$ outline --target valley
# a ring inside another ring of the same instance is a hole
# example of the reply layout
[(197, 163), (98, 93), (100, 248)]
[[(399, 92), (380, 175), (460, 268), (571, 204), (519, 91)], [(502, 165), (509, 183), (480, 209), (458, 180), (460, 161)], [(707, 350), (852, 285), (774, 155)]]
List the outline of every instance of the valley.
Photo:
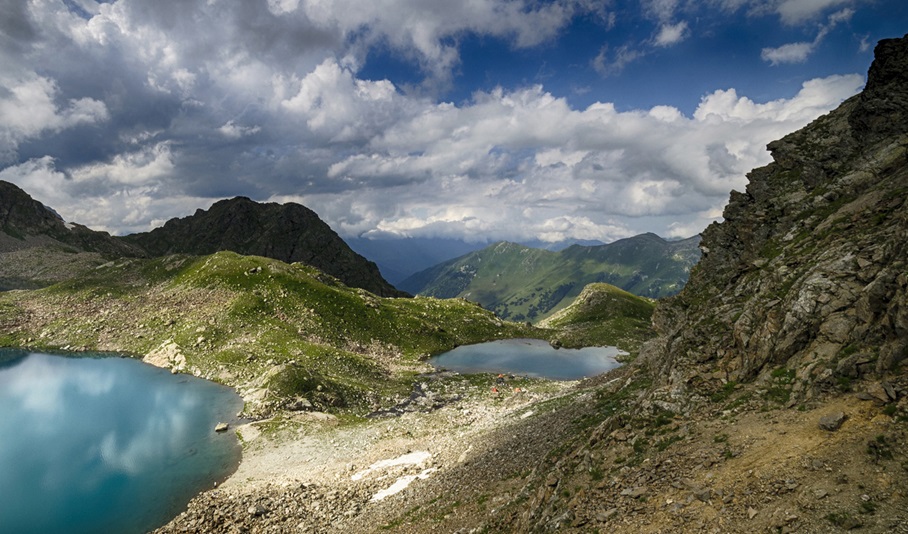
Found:
[[(509, 286), (507, 279), (485, 280), (511, 267), (547, 265), (550, 255), (501, 242), (482, 261), (448, 267), (465, 274), (456, 298), (410, 297), (383, 281), (376, 268), (325, 233), (284, 242), (245, 240), (255, 226), (270, 236), (283, 235), (274, 219), (302, 225), (302, 206), (259, 205), (241, 197), (171, 222), (143, 237), (117, 238), (64, 222), (51, 211), (4, 184), (2, 262), (5, 291), (0, 294), (0, 345), (8, 347), (122, 352), (177, 373), (187, 373), (234, 387), (246, 403), (236, 432), (244, 458), (233, 476), (197, 497), (159, 532), (846, 532), (908, 532), (908, 123), (908, 41), (907, 37), (879, 42), (864, 91), (804, 128), (768, 145), (775, 161), (752, 171), (745, 192), (732, 192), (721, 221), (703, 231), (700, 262), (680, 253), (690, 279), (652, 275), (680, 291), (657, 302), (602, 282), (601, 272), (579, 270), (561, 295), (548, 294), (530, 323), (528, 297), (545, 268), (511, 282), (525, 292), (504, 309), (488, 310), (459, 294)], [(431, 369), (426, 358), (460, 345), (520, 337), (542, 339), (556, 346), (615, 345), (628, 353), (623, 366), (596, 377), (560, 382), (487, 374), (463, 375)], [(297, 246), (334, 258), (343, 268), (332, 272), (306, 262)], [(591, 250), (570, 247), (562, 254), (591, 255)], [(646, 235), (661, 248), (679, 245)]]
[(667, 241), (653, 234), (643, 234), (604, 245), (592, 246), (573, 245), (557, 252), (505, 242), (497, 243), (414, 274), (400, 283), (401, 288), (411, 293), (442, 298), (462, 297), (480, 304), (506, 319), (533, 322), (541, 320), (566, 307), (591, 283), (607, 283), (639, 296), (652, 299), (675, 295), (686, 283), (690, 270), (699, 260), (699, 236), (679, 241)]

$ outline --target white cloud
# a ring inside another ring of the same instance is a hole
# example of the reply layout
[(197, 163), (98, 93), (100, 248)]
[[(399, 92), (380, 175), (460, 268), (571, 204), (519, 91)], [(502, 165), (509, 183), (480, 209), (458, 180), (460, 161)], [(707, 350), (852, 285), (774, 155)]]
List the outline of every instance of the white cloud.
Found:
[(13, 156), (17, 147), (21, 141), (49, 132), (57, 132), (81, 124), (89, 124), (102, 122), (108, 119), (108, 112), (104, 103), (90, 98), (71, 99), (63, 106), (57, 104), (59, 93), (56, 83), (47, 77), (33, 76), (24, 80), (8, 79), (0, 75), (0, 93), (0, 161), (9, 161)]
[(172, 190), (173, 155), (167, 145), (157, 145), (150, 149), (116, 156), (111, 163), (87, 165), (67, 173), (57, 170), (54, 158), (48, 156), (37, 158), (0, 170), (0, 180), (15, 183), (37, 200), (55, 209), (65, 220), (86, 225), (93, 229), (115, 233), (128, 233), (149, 230), (171, 218), (185, 215), (211, 203), (211, 198), (181, 194)]
[(646, 52), (640, 49), (634, 48), (629, 45), (623, 45), (615, 49), (613, 53), (609, 53), (610, 49), (607, 44), (601, 48), (599, 53), (593, 60), (592, 65), (595, 70), (604, 76), (612, 76), (620, 74), (627, 65), (645, 56)]
[(239, 139), (246, 136), (253, 135), (261, 131), (261, 127), (257, 126), (243, 126), (237, 125), (232, 119), (219, 128), (221, 134), (230, 139)]
[(801, 63), (805, 62), (810, 54), (812, 54), (816, 46), (814, 42), (799, 42), (787, 44), (773, 48), (771, 47), (763, 48), (761, 52), (761, 59), (769, 62), (773, 65), (777, 65), (785, 63)]
[[(0, 78), (0, 149), (10, 166), (0, 172), (0, 177), (18, 184), (70, 220), (115, 233), (139, 231), (211, 204), (208, 194), (303, 201), (343, 235), (371, 232), (507, 239), (576, 237), (609, 240), (645, 231), (682, 232), (705, 225), (727, 200), (729, 189), (744, 187), (746, 171), (769, 160), (764, 144), (799, 127), (857, 91), (861, 77), (832, 77), (808, 82), (795, 97), (756, 103), (732, 89), (709, 93), (691, 117), (671, 105), (626, 112), (605, 101), (580, 110), (538, 86), (482, 91), (466, 101), (438, 102), (427, 89), (448, 84), (460, 63), (459, 42), (466, 34), (505, 40), (512, 48), (536, 46), (553, 38), (579, 13), (599, 13), (608, 28), (618, 16), (602, 12), (604, 1), (477, 0), (470, 2), (391, 0), (270, 0), (266, 3), (160, 0), (156, 2), (130, 1), (89, 5), (89, 20), (69, 12), (64, 3), (30, 3), (38, 44), (25, 53), (7, 54), (9, 67)], [(603, 46), (591, 66), (607, 77), (648, 55), (689, 37), (694, 19), (679, 20), (692, 3), (660, 0), (645, 3), (645, 15), (657, 30), (633, 44)], [(421, 88), (399, 87), (384, 79), (367, 79), (359, 70), (378, 49), (419, 68), (427, 79)], [(851, 15), (842, 8), (819, 27), (817, 41)], [(767, 54), (767, 62), (797, 57), (780, 47)], [(55, 134), (43, 158), (36, 140)], [(30, 141), (29, 159), (19, 162), (16, 150)], [(88, 124), (97, 129), (98, 136), (79, 135)]]
[[(370, 141), (367, 149), (333, 164), (330, 174), (335, 180), (357, 185), (349, 191), (303, 196), (304, 204), (321, 206), (319, 213), (346, 235), (376, 230), (403, 235), (458, 235), (477, 231), (490, 238), (527, 238), (558, 235), (565, 221), (602, 221), (604, 217), (631, 220), (646, 217), (667, 218), (675, 231), (709, 223), (727, 200), (728, 190), (746, 185), (745, 172), (770, 160), (764, 145), (803, 125), (856, 92), (863, 82), (861, 76), (835, 76), (807, 82), (795, 97), (760, 104), (729, 89), (706, 95), (691, 119), (665, 105), (646, 111), (619, 112), (607, 102), (578, 111), (538, 87), (514, 92), (496, 91), (479, 95), (469, 105), (426, 105), (417, 113), (405, 116)], [(575, 224), (569, 229), (591, 239), (615, 239), (642, 229), (631, 224)]]
[(761, 52), (761, 59), (770, 62), (771, 65), (777, 65), (785, 63), (803, 63), (817, 48), (825, 38), (838, 24), (849, 21), (854, 14), (854, 10), (846, 8), (832, 14), (827, 18), (827, 23), (821, 26), (815, 38), (812, 42), (799, 42), (786, 44), (775, 48), (771, 47), (763, 48)]
[[(476, 95), (472, 102), (456, 105), (409, 98), (359, 80), (330, 64), (327, 91), (317, 91), (319, 106), (310, 105), (315, 99), (291, 97), (293, 113), (317, 114), (340, 103), (387, 97), (399, 100), (386, 114), (374, 115), (363, 124), (355, 112), (345, 118), (348, 123), (363, 125), (368, 135), (352, 153), (330, 164), (331, 190), (293, 196), (273, 195), (272, 200), (297, 200), (315, 209), (332, 227), (346, 236), (378, 231), (397, 235), (559, 240), (570, 237), (608, 241), (650, 230), (678, 233), (705, 226), (727, 200), (728, 191), (745, 185), (745, 172), (770, 160), (764, 145), (801, 126), (857, 91), (863, 80), (858, 76), (838, 76), (808, 81), (794, 97), (759, 104), (731, 89), (706, 95), (691, 118), (666, 105), (646, 111), (618, 112), (611, 103), (599, 103), (579, 111), (538, 87), (517, 91), (498, 90)], [(55, 169), (52, 158), (33, 160), (0, 172), (0, 178), (17, 183), (67, 218), (99, 229), (137, 231), (212, 203), (209, 199), (169, 191), (180, 155), (166, 142), (113, 158), (109, 163), (82, 166), (65, 175)], [(333, 135), (346, 130), (342, 120), (335, 123), (318, 123)], [(663, 221), (658, 228), (644, 226), (647, 219)]]
[(676, 24), (663, 24), (660, 29), (655, 39), (655, 45), (664, 47), (672, 46), (681, 42), (688, 36), (688, 25), (686, 21), (682, 21)]
[(72, 171), (72, 179), (78, 184), (87, 185), (95, 183), (103, 183), (113, 187), (122, 186), (143, 186), (159, 184), (165, 181), (175, 169), (174, 159), (169, 143), (164, 142), (144, 148), (136, 152), (118, 154), (108, 163), (98, 163), (83, 166)]
[(828, 9), (844, 5), (850, 5), (855, 3), (855, 0), (784, 0), (778, 3), (776, 10), (784, 23), (789, 24), (798, 24), (817, 17)]
[(565, 26), (578, 11), (596, 11), (595, 5), (567, 0), (540, 3), (524, 0), (475, 0), (467, 3), (438, 0), (431, 2), (413, 2), (409, 0), (378, 0), (367, 2), (356, 0), (314, 0), (304, 4), (299, 8), (309, 20), (322, 27), (335, 28), (346, 36), (354, 34), (367, 43), (384, 42), (397, 50), (410, 53), (437, 82), (447, 83), (451, 75), (451, 70), (461, 61), (456, 46), (446, 41), (458, 38), (464, 31), (509, 39), (516, 47), (530, 47), (551, 39)]
[[(348, 141), (356, 139), (368, 139), (393, 118), (403, 112), (407, 103), (397, 91), (393, 84), (386, 80), (372, 81), (356, 79), (351, 70), (340, 65), (333, 59), (326, 59), (299, 82), (299, 88), (296, 94), (280, 102), (282, 108), (305, 117), (309, 129), (337, 141)], [(285, 92), (281, 87), (278, 92)]]
[(642, 3), (645, 11), (651, 16), (662, 22), (666, 22), (673, 18), (678, 7), (679, 1), (677, 0), (645, 0)]
[(784, 24), (791, 26), (800, 25), (814, 21), (830, 10), (845, 6), (854, 6), (866, 0), (710, 0), (711, 4), (716, 5), (723, 10), (729, 12), (735, 12), (746, 6), (748, 15), (757, 16), (777, 15)]

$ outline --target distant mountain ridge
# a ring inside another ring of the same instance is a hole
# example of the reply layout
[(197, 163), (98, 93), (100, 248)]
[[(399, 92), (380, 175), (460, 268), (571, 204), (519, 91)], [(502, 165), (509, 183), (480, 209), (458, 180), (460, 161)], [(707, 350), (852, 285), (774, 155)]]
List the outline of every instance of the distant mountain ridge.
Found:
[(258, 203), (243, 197), (216, 202), (209, 210), (198, 209), (192, 216), (172, 219), (163, 226), (150, 232), (117, 237), (76, 224), (66, 222), (52, 209), (31, 198), (25, 191), (11, 183), (0, 181), (0, 290), (41, 287), (80, 275), (111, 260), (124, 258), (155, 257), (173, 254), (207, 255), (220, 251), (267, 257), (288, 263), (299, 262), (311, 265), (353, 287), (365, 289), (380, 296), (409, 296), (383, 279), (376, 265), (357, 254), (325, 223), (311, 210), (299, 204)]
[(461, 240), (446, 238), (385, 238), (373, 239), (361, 237), (349, 237), (344, 239), (353, 250), (377, 264), (383, 277), (397, 287), (404, 280), (416, 273), (451, 259), (485, 247), (488, 243), (471, 243)]
[[(345, 237), (344, 239), (353, 250), (376, 263), (385, 279), (398, 287), (403, 281), (417, 273), (447, 261), (484, 248), (496, 242), (487, 240), (481, 241), (468, 241), (461, 239), (441, 237)], [(554, 251), (560, 251), (575, 244), (590, 246), (604, 245), (601, 241), (572, 239), (558, 242), (547, 242), (535, 239), (530, 241), (519, 241), (524, 246)]]
[(534, 321), (545, 317), (569, 304), (587, 284), (601, 282), (608, 283), (639, 296), (658, 298), (675, 294), (685, 285), (691, 267), (699, 260), (698, 236), (679, 241), (668, 241), (650, 232), (597, 247), (574, 245), (558, 252), (527, 247), (513, 243), (501, 242), (443, 263), (412, 276), (399, 284), (400, 288), (411, 293), (442, 298), (464, 297), (493, 310), (505, 319)]

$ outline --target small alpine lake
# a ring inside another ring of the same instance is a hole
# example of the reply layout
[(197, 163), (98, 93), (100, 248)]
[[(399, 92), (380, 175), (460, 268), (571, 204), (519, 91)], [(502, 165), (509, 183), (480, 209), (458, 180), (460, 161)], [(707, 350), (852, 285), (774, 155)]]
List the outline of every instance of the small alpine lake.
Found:
[(234, 422), (243, 402), (232, 389), (201, 379), (157, 368), (135, 359), (98, 354), (55, 355), (0, 348), (0, 532), (35, 533), (144, 532), (162, 525), (181, 512), (192, 497), (230, 475), (238, 465), (242, 451), (233, 432), (215, 433), (218, 421)]
[(427, 362), (437, 369), (443, 368), (465, 374), (476, 373), (506, 373), (558, 380), (575, 380), (603, 373), (621, 365), (615, 357), (624, 353), (616, 347), (588, 347), (580, 349), (555, 348), (545, 341), (534, 339), (509, 339), (471, 345), (465, 345), (430, 358)]

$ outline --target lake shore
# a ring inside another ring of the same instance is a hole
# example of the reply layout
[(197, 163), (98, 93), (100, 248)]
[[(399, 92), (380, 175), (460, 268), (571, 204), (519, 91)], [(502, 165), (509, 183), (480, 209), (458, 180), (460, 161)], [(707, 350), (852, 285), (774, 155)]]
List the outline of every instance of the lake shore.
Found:
[[(395, 520), (402, 502), (416, 502), (450, 484), (473, 484), (479, 489), (486, 483), (495, 484), (495, 476), (486, 481), (481, 468), (473, 479), (462, 479), (460, 472), (501, 445), (500, 433), (540, 415), (541, 404), (569, 402), (580, 393), (577, 381), (559, 382), (540, 380), (520, 381), (519, 391), (510, 383), (494, 389), (494, 374), (478, 379), (457, 378), (453, 387), (461, 397), (434, 410), (429, 403), (400, 415), (349, 422), (321, 412), (282, 413), (273, 418), (242, 425), (235, 430), (243, 446), (243, 458), (237, 471), (219, 486), (197, 497), (184, 513), (156, 532), (180, 532), (191, 524), (194, 528), (208, 523), (200, 518), (208, 509), (223, 509), (223, 517), (233, 516), (231, 524), (240, 528), (246, 521), (266, 520), (290, 531), (366, 532)], [(526, 436), (527, 450), (542, 454), (558, 433), (540, 439)], [(429, 398), (450, 394), (451, 385), (424, 384)], [(216, 525), (207, 525), (211, 532), (219, 531)], [(271, 503), (259, 510), (260, 502)], [(303, 498), (305, 505), (294, 502)]]
[[(905, 502), (905, 472), (884, 469), (865, 444), (885, 436), (882, 447), (905, 442), (905, 426), (881, 412), (880, 406), (853, 395), (832, 396), (808, 410), (766, 409), (764, 404), (741, 405), (730, 418), (713, 412), (708, 405), (684, 414), (631, 424), (635, 399), (620, 395), (642, 377), (629, 365), (588, 381), (526, 383), (520, 392), (502, 388), (493, 394), (494, 376), (457, 382), (464, 396), (433, 410), (414, 410), (397, 417), (351, 421), (320, 413), (287, 413), (237, 429), (244, 444), (244, 458), (237, 472), (221, 485), (194, 498), (186, 511), (155, 532), (289, 532), (521, 532), (545, 528), (560, 532), (686, 532), (692, 527), (730, 532), (752, 532), (795, 527), (802, 532), (826, 532), (841, 519), (864, 527), (863, 532), (902, 532), (897, 525), (908, 525), (908, 515), (899, 504)], [(817, 427), (817, 421), (832, 412), (845, 413), (847, 424), (834, 433)], [(620, 403), (617, 420), (602, 416), (611, 402)], [(562, 512), (563, 508), (584, 510), (584, 515)]]

